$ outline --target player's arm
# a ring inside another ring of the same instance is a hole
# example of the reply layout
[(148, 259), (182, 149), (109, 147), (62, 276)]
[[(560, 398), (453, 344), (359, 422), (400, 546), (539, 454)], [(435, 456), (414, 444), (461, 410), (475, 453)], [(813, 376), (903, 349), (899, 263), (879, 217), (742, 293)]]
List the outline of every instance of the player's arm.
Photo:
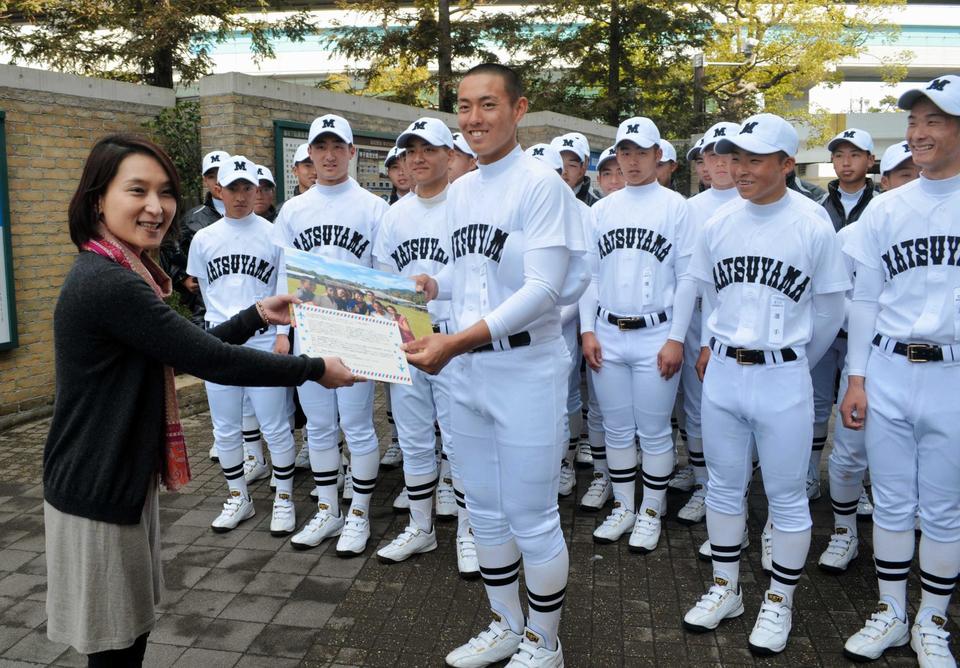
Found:
[(884, 278), (882, 269), (878, 267), (870, 267), (858, 262), (852, 300), (849, 313), (847, 361), (848, 365), (848, 388), (840, 407), (844, 427), (857, 430), (864, 428), (867, 406), (867, 398), (865, 390), (865, 372), (870, 353), (879, 307), (879, 298), (883, 288)]
[(602, 350), (595, 333), (598, 306), (599, 302), (599, 257), (595, 240), (592, 235), (593, 227), (588, 230), (587, 244), (588, 250), (586, 255), (591, 273), (591, 280), (578, 302), (580, 318), (581, 342), (581, 350), (587, 364), (595, 371), (599, 371), (602, 365)]
[(812, 298), (813, 322), (813, 329), (811, 338), (806, 347), (806, 354), (808, 363), (811, 369), (817, 364), (835, 340), (844, 318), (845, 296), (843, 291), (823, 294), (814, 294)]
[(699, 357), (695, 365), (695, 369), (702, 383), (711, 354), (710, 347), (710, 339), (711, 335), (709, 330), (708, 323), (710, 317), (718, 304), (718, 297), (713, 285), (705, 283), (701, 281), (700, 289), (701, 303), (701, 345)]

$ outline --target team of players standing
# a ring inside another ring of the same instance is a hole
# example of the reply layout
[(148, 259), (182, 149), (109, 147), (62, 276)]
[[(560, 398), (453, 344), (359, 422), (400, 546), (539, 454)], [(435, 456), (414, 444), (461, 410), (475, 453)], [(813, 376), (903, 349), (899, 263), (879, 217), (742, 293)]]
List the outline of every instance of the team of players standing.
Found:
[[(840, 412), (828, 467), (835, 529), (818, 565), (839, 574), (858, 556), (857, 514), (873, 511), (875, 559), (881, 603), (843, 650), (851, 660), (875, 660), (889, 647), (911, 643), (921, 666), (955, 666), (943, 625), (960, 567), (960, 454), (953, 431), (960, 409), (945, 398), (960, 390), (960, 79), (948, 74), (904, 94), (899, 104), (909, 112), (907, 140), (886, 150), (880, 164), (882, 196), (873, 191), (873, 142), (865, 131), (847, 128), (828, 145), (838, 177), (819, 203), (802, 186), (791, 190), (799, 138), (789, 122), (768, 113), (712, 126), (688, 154), (706, 188), (688, 201), (667, 186), (677, 165), (676, 152), (647, 117), (626, 119), (597, 164), (599, 201), (585, 178), (591, 155), (585, 136), (574, 132), (521, 152), (515, 132), (527, 106), (516, 74), (501, 65), (482, 65), (466, 74), (459, 89), (459, 135), (437, 119), (421, 118), (400, 135), (384, 166), (395, 187), (392, 207), (363, 189), (348, 175), (354, 140), (348, 121), (331, 113), (315, 120), (293, 166), (301, 193), (284, 204), (272, 225), (252, 211), (264, 171), (242, 156), (207, 155), (204, 175), (215, 173), (222, 218), (193, 235), (185, 274), (198, 280), (209, 325), (216, 325), (253, 300), (287, 287), (278, 247), (290, 247), (413, 277), (428, 296), (434, 334), (407, 345), (414, 385), (388, 387), (396, 435), (382, 463), (402, 465), (410, 524), (377, 555), (390, 564), (437, 548), (432, 514), (458, 517), (457, 566), (464, 577), (482, 576), (494, 617), (489, 627), (446, 657), (452, 666), (484, 666), (510, 657), (510, 666), (563, 666), (557, 631), (568, 574), (556, 498), (574, 492), (574, 465), (594, 466), (592, 481), (578, 503), (585, 511), (613, 507), (594, 532), (596, 543), (614, 543), (629, 533), (629, 550), (645, 554), (658, 548), (669, 487), (693, 491), (676, 518), (687, 525), (706, 520), (708, 539), (700, 553), (714, 563), (711, 586), (682, 619), (687, 631), (706, 632), (743, 613), (738, 560), (747, 543), (745, 495), (758, 465), (770, 510), (760, 545), (764, 570), (772, 576), (748, 644), (758, 655), (782, 652), (788, 642), (793, 598), (810, 546), (809, 498), (819, 497), (819, 459), (839, 379)], [(268, 443), (276, 492), (270, 531), (304, 550), (336, 536), (338, 556), (362, 555), (369, 539), (369, 503), (381, 462), (373, 422), (373, 383), (333, 391), (311, 382), (297, 389), (306, 419), (305, 456), (294, 453), (292, 391), (208, 386), (215, 446), (230, 492), (213, 530), (228, 531), (255, 513), (245, 483), (266, 474), (258, 428)], [(291, 493), (294, 466), (309, 459), (318, 511), (298, 532)], [(922, 596), (912, 628), (907, 622), (906, 580), (914, 550), (914, 523), (922, 530), (919, 553)], [(271, 327), (246, 344), (285, 354), (292, 349), (286, 331)], [(676, 407), (690, 468), (676, 472), (671, 416)], [(341, 429), (350, 455), (349, 511), (339, 509), (344, 457), (337, 444)], [(582, 359), (587, 367), (587, 411), (580, 397)], [(522, 566), (529, 612), (521, 608), (518, 586)], [(869, 463), (875, 510), (863, 489)]]

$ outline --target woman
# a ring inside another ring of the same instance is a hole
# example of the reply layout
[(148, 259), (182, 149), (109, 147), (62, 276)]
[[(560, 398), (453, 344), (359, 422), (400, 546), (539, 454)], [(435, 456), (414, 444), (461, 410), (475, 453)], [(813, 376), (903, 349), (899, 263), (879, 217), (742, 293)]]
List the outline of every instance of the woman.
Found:
[(172, 491), (189, 482), (190, 472), (176, 403), (173, 368), (222, 384), (288, 386), (314, 379), (330, 387), (349, 385), (356, 380), (337, 358), (316, 359), (276, 355), (228, 344), (240, 344), (266, 324), (287, 322), (288, 296), (263, 299), (206, 334), (161, 301), (170, 292), (170, 280), (145, 252), (158, 248), (166, 235), (174, 233), (180, 193), (179, 179), (170, 158), (155, 144), (135, 136), (113, 135), (101, 139), (92, 150), (69, 208), (69, 235), (80, 251), (62, 287), (54, 318), (57, 389), (53, 418), (44, 453), (44, 512), (46, 539), (48, 637), (89, 655), (88, 666), (141, 666), (162, 584), (159, 535), (158, 478)]
[(397, 322), (401, 335), (401, 339), (403, 343), (414, 341), (416, 337), (406, 317), (402, 314), (392, 305), (388, 305), (386, 308), (387, 313), (393, 320)]

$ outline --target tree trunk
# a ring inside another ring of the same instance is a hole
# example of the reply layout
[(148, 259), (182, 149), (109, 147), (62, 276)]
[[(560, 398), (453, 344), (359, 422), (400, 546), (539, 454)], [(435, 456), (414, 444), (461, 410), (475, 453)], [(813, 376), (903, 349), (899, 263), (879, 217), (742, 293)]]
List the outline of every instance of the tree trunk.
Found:
[(438, 29), (439, 33), (438, 46), (438, 104), (440, 111), (453, 112), (455, 104), (455, 97), (453, 89), (452, 57), (452, 45), (449, 0), (438, 0)]
[(620, 66), (622, 55), (620, 16), (619, 0), (611, 0), (610, 7), (608, 65), (607, 95), (608, 107), (605, 114), (607, 123), (615, 127), (619, 124), (621, 112), (620, 73)]
[(159, 48), (151, 54), (152, 66), (152, 71), (146, 76), (147, 84), (165, 88), (173, 88), (174, 53), (172, 47), (165, 46)]

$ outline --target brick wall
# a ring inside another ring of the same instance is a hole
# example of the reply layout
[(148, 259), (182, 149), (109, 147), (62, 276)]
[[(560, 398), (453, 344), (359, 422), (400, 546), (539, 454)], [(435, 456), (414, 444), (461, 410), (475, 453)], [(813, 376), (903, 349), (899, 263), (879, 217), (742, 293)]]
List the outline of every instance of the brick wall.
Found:
[(0, 108), (6, 112), (6, 136), (14, 282), (20, 347), (0, 354), (0, 426), (16, 414), (40, 412), (52, 403), (54, 388), (52, 314), (62, 281), (76, 253), (67, 233), (66, 215), (68, 203), (79, 178), (85, 157), (97, 137), (115, 131), (143, 131), (141, 123), (155, 116), (163, 106), (174, 104), (174, 94), (170, 91), (0, 65)]

